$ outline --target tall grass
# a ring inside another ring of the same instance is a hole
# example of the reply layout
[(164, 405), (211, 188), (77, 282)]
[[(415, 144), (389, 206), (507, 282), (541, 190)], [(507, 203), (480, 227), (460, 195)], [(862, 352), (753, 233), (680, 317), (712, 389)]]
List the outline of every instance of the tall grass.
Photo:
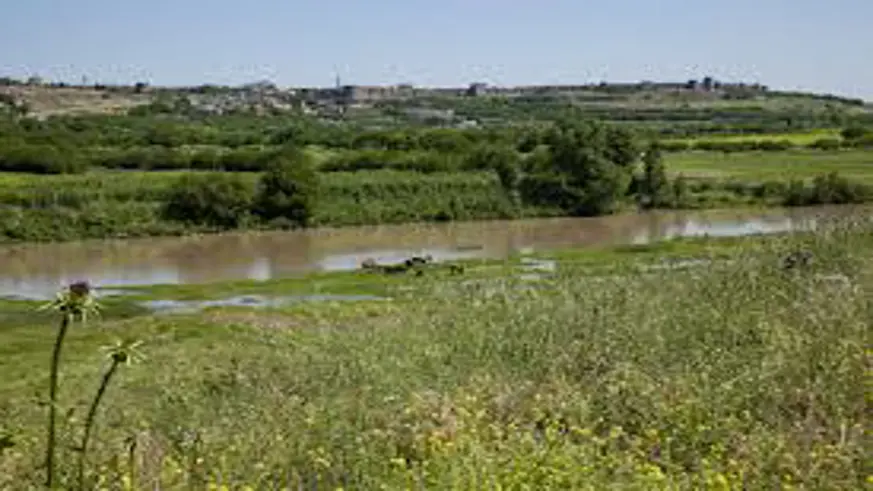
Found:
[[(867, 405), (871, 336), (865, 248), (870, 246), (870, 224), (854, 230), (835, 228), (811, 236), (739, 241), (732, 260), (679, 271), (626, 267), (595, 275), (573, 262), (561, 263), (558, 276), (537, 286), (507, 277), (471, 282), (420, 279), (396, 300), (348, 307), (326, 305), (243, 317), (225, 314), (139, 321), (123, 328), (153, 340), (148, 369), (131, 367), (106, 411), (107, 427), (90, 457), (106, 486), (134, 477), (145, 488), (203, 487), (210, 483), (266, 489), (303, 485), (347, 489), (480, 489), (484, 487), (547, 489), (863, 489), (869, 471), (865, 429), (871, 423)], [(32, 412), (12, 404), (5, 414), (23, 434), (20, 447), (0, 458), (0, 485), (28, 482), (32, 474)], [(801, 247), (814, 252), (811, 270), (786, 272), (779, 268), (781, 254)], [(14, 402), (27, 398), (29, 384), (13, 384), (0, 393)], [(71, 333), (71, 351), (95, 343), (94, 334)], [(88, 377), (71, 369), (70, 391), (85, 385)], [(36, 353), (12, 353), (13, 363), (28, 364)], [(73, 470), (64, 468), (59, 475), (68, 480)], [(123, 326), (105, 323), (108, 332)]]
[[(121, 173), (97, 173), (78, 176), (34, 176), (8, 175), (0, 176), (0, 236), (10, 240), (62, 240), (126, 236), (171, 235), (208, 230), (167, 220), (159, 212), (172, 187), (187, 173), (173, 172), (125, 172)], [(385, 170), (353, 173), (339, 172), (322, 175), (322, 191), (314, 218), (314, 225), (349, 225), (470, 219), (509, 218), (518, 213), (506, 197), (496, 176), (486, 172), (421, 174), (417, 172)], [(238, 176), (253, 192), (259, 175), (252, 173)], [(535, 210), (521, 210), (522, 214), (543, 214)]]

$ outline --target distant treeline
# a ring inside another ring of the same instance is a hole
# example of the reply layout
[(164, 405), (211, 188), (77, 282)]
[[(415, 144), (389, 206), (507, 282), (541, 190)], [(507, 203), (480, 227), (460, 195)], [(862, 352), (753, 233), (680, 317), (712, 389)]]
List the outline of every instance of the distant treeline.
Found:
[[(0, 171), (53, 174), (81, 172), (94, 167), (112, 169), (261, 171), (283, 146), (310, 147), (321, 153), (319, 170), (325, 171), (371, 170), (385, 168), (431, 172), (479, 170), (469, 157), (483, 147), (501, 147), (519, 153), (524, 164), (542, 157), (539, 150), (555, 124), (534, 124), (505, 128), (411, 128), (376, 130), (351, 126), (320, 124), (304, 119), (217, 117), (193, 121), (185, 120), (122, 116), (52, 118), (45, 121), (25, 119), (0, 123)], [(793, 149), (838, 150), (844, 148), (873, 148), (873, 131), (860, 125), (844, 128), (841, 138), (826, 137), (804, 144), (776, 136), (751, 139), (699, 138), (687, 141), (669, 140), (662, 143), (663, 151), (671, 152), (692, 150), (730, 152), (759, 151), (781, 151)], [(657, 140), (664, 137), (660, 133), (615, 123), (642, 140)]]

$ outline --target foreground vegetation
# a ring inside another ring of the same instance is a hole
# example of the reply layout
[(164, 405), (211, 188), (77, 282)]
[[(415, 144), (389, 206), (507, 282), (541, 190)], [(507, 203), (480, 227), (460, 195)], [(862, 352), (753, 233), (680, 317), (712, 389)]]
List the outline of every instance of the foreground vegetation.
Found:
[[(130, 296), (104, 298), (102, 318), (70, 328), (60, 371), (57, 483), (69, 489), (77, 481), (74, 446), (102, 367), (97, 348), (113, 339), (141, 340), (145, 361), (121, 368), (105, 397), (90, 448), (86, 482), (143, 489), (217, 486), (297, 489), (299, 485), (351, 489), (445, 488), (478, 490), (484, 484), (509, 489), (860, 489), (869, 484), (868, 406), (871, 345), (868, 254), (873, 224), (835, 225), (810, 234), (732, 239), (698, 239), (605, 250), (554, 252), (539, 258), (557, 261), (557, 270), (537, 281), (517, 277), (523, 261), (468, 262), (464, 276), (427, 268), (422, 276), (337, 273), (276, 282), (140, 288)], [(42, 481), (45, 373), (57, 318), (23, 302), (6, 302), (0, 312), (0, 443), (0, 487), (25, 487)], [(159, 298), (215, 298), (251, 293), (284, 295), (316, 292), (374, 294), (387, 299), (355, 303), (307, 303), (256, 311), (220, 307), (195, 314), (151, 316), (136, 301)], [(787, 272), (782, 267), (786, 252), (810, 250), (813, 264)]]

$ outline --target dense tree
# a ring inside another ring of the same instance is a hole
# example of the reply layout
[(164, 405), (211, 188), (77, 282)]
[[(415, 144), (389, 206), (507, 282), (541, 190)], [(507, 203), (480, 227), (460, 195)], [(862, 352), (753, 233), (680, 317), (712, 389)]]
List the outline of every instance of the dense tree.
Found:
[(859, 139), (865, 136), (870, 130), (862, 126), (858, 125), (855, 125), (844, 128), (841, 132), (841, 136), (846, 140), (854, 140)]
[(311, 155), (299, 149), (286, 149), (268, 164), (267, 170), (260, 180), (256, 200), (256, 213), (265, 220), (286, 220), (295, 225), (304, 227), (311, 224), (316, 206), (319, 187), (319, 181), (316, 167)]
[(647, 149), (643, 158), (644, 170), (639, 190), (640, 204), (643, 208), (655, 208), (664, 207), (670, 205), (672, 201), (670, 183), (668, 179), (663, 161), (660, 147), (658, 143), (654, 142)]
[(572, 197), (571, 214), (583, 216), (599, 215), (613, 212), (628, 189), (632, 170), (631, 165), (633, 161), (630, 156), (635, 154), (635, 141), (622, 132), (617, 132), (598, 123), (587, 122), (582, 124), (562, 123), (547, 135), (546, 140), (550, 147), (553, 168), (563, 180), (567, 192)]

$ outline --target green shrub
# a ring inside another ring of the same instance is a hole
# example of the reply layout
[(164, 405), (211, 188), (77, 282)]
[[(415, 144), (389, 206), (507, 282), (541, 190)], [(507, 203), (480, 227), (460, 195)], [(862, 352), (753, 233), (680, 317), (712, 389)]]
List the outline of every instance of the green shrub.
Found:
[(856, 204), (865, 202), (873, 197), (873, 190), (869, 185), (850, 181), (836, 172), (832, 172), (825, 175), (815, 177), (810, 185), (806, 185), (802, 180), (792, 180), (788, 185), (783, 198), (783, 204), (787, 206), (802, 206), (832, 204)]
[(253, 189), (235, 175), (217, 173), (210, 175), (186, 175), (174, 185), (163, 208), (163, 216), (170, 220), (227, 229), (239, 227), (245, 224), (249, 216), (253, 200)]
[(844, 128), (841, 132), (842, 139), (849, 140), (855, 140), (860, 138), (870, 133), (870, 130), (862, 126), (856, 125)]
[(309, 225), (315, 212), (319, 191), (319, 178), (312, 157), (301, 150), (288, 150), (269, 164), (266, 171), (260, 180), (255, 201), (256, 213), (263, 219), (268, 221), (281, 219), (299, 226)]
[(7, 172), (20, 172), (38, 174), (66, 174), (83, 172), (86, 166), (79, 153), (73, 150), (49, 145), (36, 145), (2, 142), (0, 146), (0, 171)]
[(873, 148), (873, 132), (869, 132), (851, 140), (847, 140), (845, 143), (846, 146), (853, 148), (860, 148), (869, 149)]
[(662, 141), (660, 145), (663, 152), (678, 152), (690, 150), (692, 148), (692, 144), (690, 142), (681, 140), (677, 140), (673, 141)]
[(827, 151), (831, 151), (838, 150), (842, 147), (842, 143), (840, 139), (834, 138), (820, 138), (809, 144), (808, 147), (813, 149)]

